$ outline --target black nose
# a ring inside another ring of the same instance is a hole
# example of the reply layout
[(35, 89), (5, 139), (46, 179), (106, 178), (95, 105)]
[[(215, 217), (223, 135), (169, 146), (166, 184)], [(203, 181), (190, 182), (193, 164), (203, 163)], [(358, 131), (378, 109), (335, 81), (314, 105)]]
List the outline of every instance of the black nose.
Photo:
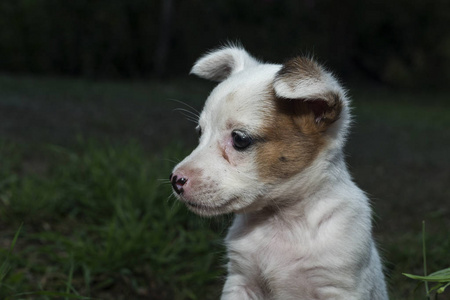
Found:
[(171, 183), (174, 190), (177, 194), (182, 194), (184, 191), (183, 187), (186, 183), (188, 180), (187, 178), (183, 177), (178, 178), (178, 176), (176, 175), (171, 174), (169, 178), (170, 181), (171, 179)]

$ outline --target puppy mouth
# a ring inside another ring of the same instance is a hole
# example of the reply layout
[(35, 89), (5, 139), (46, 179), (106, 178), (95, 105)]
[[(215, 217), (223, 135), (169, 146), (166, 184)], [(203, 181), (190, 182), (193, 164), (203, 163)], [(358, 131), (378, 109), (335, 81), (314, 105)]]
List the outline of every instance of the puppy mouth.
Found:
[(202, 215), (209, 216), (222, 214), (230, 212), (232, 212), (227, 210), (227, 208), (239, 198), (235, 197), (219, 205), (206, 205), (193, 202), (185, 200), (184, 202), (189, 209), (195, 213)]

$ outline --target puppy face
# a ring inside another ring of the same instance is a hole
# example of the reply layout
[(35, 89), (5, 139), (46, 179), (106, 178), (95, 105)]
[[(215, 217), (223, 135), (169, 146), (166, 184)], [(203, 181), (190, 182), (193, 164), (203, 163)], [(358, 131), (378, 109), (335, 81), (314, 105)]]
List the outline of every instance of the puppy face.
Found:
[(193, 73), (205, 78), (220, 81), (208, 98), (199, 119), (197, 130), (199, 134), (199, 145), (193, 152), (174, 168), (171, 179), (175, 193), (192, 211), (201, 215), (209, 216), (233, 212), (249, 212), (273, 205), (278, 206), (296, 193), (291, 183), (301, 176), (307, 176), (308, 170), (326, 149), (341, 144), (336, 142), (344, 138), (342, 133), (346, 126), (346, 103), (344, 93), (332, 76), (310, 59), (296, 58), (283, 65), (261, 64), (242, 49), (236, 48), (226, 48), (207, 55), (199, 60), (192, 69)]

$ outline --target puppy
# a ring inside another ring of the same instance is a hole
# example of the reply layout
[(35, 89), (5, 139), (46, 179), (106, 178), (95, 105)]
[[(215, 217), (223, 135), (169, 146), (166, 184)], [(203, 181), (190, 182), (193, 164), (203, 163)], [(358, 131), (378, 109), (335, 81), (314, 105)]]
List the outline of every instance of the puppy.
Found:
[(250, 56), (243, 48), (231, 46), (208, 53), (196, 62), (191, 72), (203, 78), (220, 82), (213, 90), (207, 100), (198, 122), (199, 145), (193, 152), (175, 167), (170, 178), (175, 195), (192, 211), (202, 216), (211, 216), (230, 213), (236, 214), (225, 241), (228, 254), (228, 273), (221, 299), (350, 299), (371, 300), (388, 299), (379, 256), (371, 232), (371, 212), (366, 195), (353, 182), (344, 161), (343, 148), (350, 121), (349, 101), (343, 89), (332, 75), (310, 58), (300, 57), (289, 60), (284, 65), (263, 63)]

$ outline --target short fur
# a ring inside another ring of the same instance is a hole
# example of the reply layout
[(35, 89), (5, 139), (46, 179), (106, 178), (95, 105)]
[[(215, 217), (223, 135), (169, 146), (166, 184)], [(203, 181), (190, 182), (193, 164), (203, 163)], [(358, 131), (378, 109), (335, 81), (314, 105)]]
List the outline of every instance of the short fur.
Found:
[(292, 59), (282, 65), (264, 64), (251, 57), (243, 48), (227, 47), (209, 53), (197, 61), (191, 72), (201, 77), (220, 82), (207, 99), (199, 120), (201, 134), (198, 147), (174, 168), (171, 179), (175, 194), (192, 211), (201, 215), (210, 216), (234, 212), (235, 218), (225, 241), (228, 253), (228, 275), (222, 294), (222, 299), (337, 299), (388, 300), (380, 259), (372, 236), (371, 213), (367, 197), (352, 181), (344, 161), (343, 148), (350, 121), (349, 101), (336, 79), (321, 66), (311, 59), (302, 57)]

